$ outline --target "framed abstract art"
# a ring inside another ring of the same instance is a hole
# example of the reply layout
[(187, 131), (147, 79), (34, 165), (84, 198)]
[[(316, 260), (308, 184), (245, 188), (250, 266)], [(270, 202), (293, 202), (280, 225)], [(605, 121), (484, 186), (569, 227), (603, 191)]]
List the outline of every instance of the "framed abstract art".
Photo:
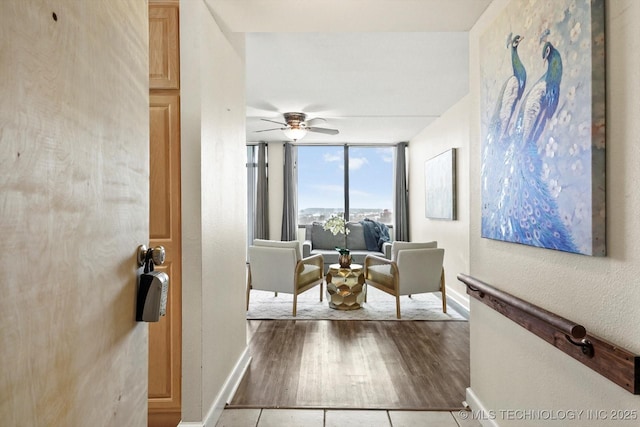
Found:
[(456, 220), (456, 149), (452, 148), (430, 159), (425, 162), (425, 213), (427, 218), (452, 220)]
[(603, 0), (512, 0), (480, 37), (481, 107), (481, 184), (482, 210), (481, 237), (580, 254), (595, 256), (605, 256), (605, 45)]

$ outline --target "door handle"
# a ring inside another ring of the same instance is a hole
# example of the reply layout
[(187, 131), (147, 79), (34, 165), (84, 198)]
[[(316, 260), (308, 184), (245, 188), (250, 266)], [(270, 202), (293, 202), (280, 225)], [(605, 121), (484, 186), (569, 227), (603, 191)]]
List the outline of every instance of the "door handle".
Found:
[(168, 295), (169, 277), (165, 272), (154, 271), (154, 266), (163, 264), (165, 260), (165, 249), (161, 246), (157, 246), (152, 248), (148, 248), (144, 245), (140, 245), (137, 250), (137, 260), (139, 268), (144, 266), (144, 273), (140, 275), (138, 285), (136, 311), (136, 321), (157, 322), (160, 318), (166, 314), (166, 307)]
[(152, 248), (148, 248), (144, 245), (140, 245), (137, 250), (137, 258), (138, 266), (141, 267), (149, 260), (153, 261), (153, 265), (161, 265), (164, 263), (166, 255), (165, 250), (163, 246), (157, 246)]

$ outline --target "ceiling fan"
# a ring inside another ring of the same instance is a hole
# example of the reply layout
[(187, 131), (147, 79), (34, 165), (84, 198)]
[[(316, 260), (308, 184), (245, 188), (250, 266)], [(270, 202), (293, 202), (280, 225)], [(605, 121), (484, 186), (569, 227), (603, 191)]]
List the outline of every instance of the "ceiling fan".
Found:
[(329, 135), (335, 135), (340, 132), (336, 129), (332, 129), (313, 126), (320, 122), (326, 122), (326, 120), (322, 118), (313, 118), (306, 121), (306, 114), (299, 112), (288, 112), (283, 114), (285, 123), (269, 119), (260, 119), (262, 120), (282, 125), (282, 127), (260, 130), (255, 132), (263, 132), (277, 130), (282, 130), (287, 137), (295, 141), (302, 139), (308, 132), (312, 132), (321, 133)]

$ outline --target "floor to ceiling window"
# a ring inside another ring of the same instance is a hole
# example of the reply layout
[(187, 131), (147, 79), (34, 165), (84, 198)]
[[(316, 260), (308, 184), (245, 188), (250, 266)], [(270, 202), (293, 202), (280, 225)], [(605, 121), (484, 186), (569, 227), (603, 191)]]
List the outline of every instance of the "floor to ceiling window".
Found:
[(391, 225), (393, 221), (393, 190), (394, 148), (390, 146), (312, 146), (298, 145), (298, 225), (310, 224), (315, 221), (323, 221), (333, 214), (345, 213), (345, 217), (350, 221), (359, 221), (365, 218)]

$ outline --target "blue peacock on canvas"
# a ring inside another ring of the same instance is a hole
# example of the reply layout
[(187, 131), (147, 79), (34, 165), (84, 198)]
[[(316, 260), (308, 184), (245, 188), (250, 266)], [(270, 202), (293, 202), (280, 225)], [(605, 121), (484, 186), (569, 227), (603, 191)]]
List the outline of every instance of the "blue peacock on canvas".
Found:
[(517, 48), (524, 37), (517, 35), (510, 38), (512, 74), (503, 85), (485, 136), (481, 174), (483, 199), (481, 228), (483, 237), (572, 252), (578, 251), (569, 231), (559, 215), (557, 203), (543, 177), (538, 143), (548, 123), (555, 113), (558, 107), (563, 69), (561, 55), (551, 42), (545, 41), (547, 33), (543, 37), (542, 57), (546, 65), (545, 73), (525, 92), (527, 80), (526, 68), (519, 58)]

